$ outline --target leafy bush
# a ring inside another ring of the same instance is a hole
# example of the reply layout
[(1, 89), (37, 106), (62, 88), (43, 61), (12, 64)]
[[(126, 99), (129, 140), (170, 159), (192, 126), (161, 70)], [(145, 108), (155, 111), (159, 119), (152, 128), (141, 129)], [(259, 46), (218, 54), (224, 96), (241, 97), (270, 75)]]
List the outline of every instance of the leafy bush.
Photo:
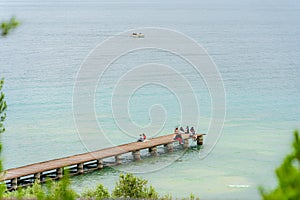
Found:
[(75, 200), (79, 195), (74, 191), (70, 188), (70, 183), (68, 175), (65, 175), (60, 181), (56, 182), (54, 182), (50, 180), (47, 181), (46, 186), (45, 188), (40, 185), (40, 184), (36, 182), (30, 187), (24, 188), (20, 188), (16, 191), (8, 192), (4, 194), (4, 198), (8, 198), (27, 199), (48, 200), (58, 200), (56, 199), (65, 200)]
[(124, 174), (120, 174), (119, 179), (116, 183), (115, 187), (112, 193), (113, 197), (120, 198), (142, 198), (157, 199), (158, 195), (154, 188), (152, 186), (148, 187), (147, 188), (147, 183), (148, 181), (141, 178), (137, 177), (130, 173), (129, 173), (125, 175)]
[(74, 200), (79, 195), (74, 191), (72, 190), (70, 186), (70, 182), (69, 175), (67, 174), (65, 175), (64, 175), (62, 179), (55, 184), (52, 182), (49, 183), (53, 183), (48, 186), (48, 192), (45, 194), (47, 194), (44, 199), (47, 200), (51, 199), (55, 200), (57, 199), (70, 200)]
[(278, 180), (278, 186), (273, 191), (267, 192), (262, 187), (259, 189), (263, 199), (266, 200), (299, 200), (300, 198), (300, 141), (298, 131), (295, 131), (294, 133), (293, 152), (287, 155), (280, 167), (276, 169), (276, 173)]
[(37, 195), (36, 194), (44, 193), (40, 184), (35, 182), (31, 187), (24, 188), (20, 188), (16, 191), (8, 192), (4, 194), (4, 198), (15, 198), (19, 199), (24, 198), (36, 198)]
[(97, 188), (93, 190), (93, 189), (84, 190), (81, 195), (82, 198), (87, 199), (102, 200), (100, 199), (110, 198), (110, 195), (107, 188), (106, 188), (101, 184), (100, 184), (96, 187)]

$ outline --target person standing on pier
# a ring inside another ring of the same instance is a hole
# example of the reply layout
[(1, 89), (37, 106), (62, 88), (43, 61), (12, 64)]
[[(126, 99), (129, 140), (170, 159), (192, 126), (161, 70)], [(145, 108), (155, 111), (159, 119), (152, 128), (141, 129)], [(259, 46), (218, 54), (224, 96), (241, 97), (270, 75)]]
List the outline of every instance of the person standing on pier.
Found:
[(186, 126), (185, 134), (189, 134), (189, 126)]
[(191, 127), (190, 132), (190, 137), (194, 138), (192, 139), (195, 140), (197, 139), (197, 136), (195, 132), (194, 127)]
[(179, 133), (184, 134), (185, 132), (182, 126), (181, 128), (180, 126)]

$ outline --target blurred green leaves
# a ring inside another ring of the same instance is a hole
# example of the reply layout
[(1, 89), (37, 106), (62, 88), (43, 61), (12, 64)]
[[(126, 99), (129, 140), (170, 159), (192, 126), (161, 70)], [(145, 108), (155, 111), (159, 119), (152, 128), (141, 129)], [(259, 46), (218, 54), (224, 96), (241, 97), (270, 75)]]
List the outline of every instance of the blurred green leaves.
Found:
[(81, 197), (84, 199), (90, 199), (99, 200), (106, 199), (110, 198), (110, 194), (107, 188), (105, 188), (102, 184), (98, 184), (96, 188), (97, 189), (86, 189), (82, 192)]
[(4, 78), (0, 79), (0, 134), (4, 132), (5, 130), (4, 125), (3, 127), (3, 123), (6, 117), (6, 114), (3, 112), (6, 110), (7, 106), (6, 101), (4, 99), (5, 96), (3, 92), (2, 93), (2, 88), (4, 83), (4, 79), (2, 79)]
[(39, 182), (35, 182), (31, 187), (23, 188), (19, 188), (18, 190), (4, 193), (3, 196), (6, 199), (24, 199), (45, 200), (74, 200), (80, 196), (77, 193), (71, 189), (69, 177), (67, 171), (65, 175), (60, 181), (56, 182), (55, 182), (51, 180), (46, 181), (46, 185), (44, 188)]
[[(6, 117), (6, 115), (5, 111), (7, 107), (7, 105), (5, 99), (4, 100), (5, 96), (3, 92), (2, 93), (2, 89), (4, 82), (4, 78), (0, 79), (0, 134), (4, 132), (5, 130), (3, 123)], [(12, 30), (16, 28), (19, 24), (15, 17), (12, 17), (9, 21), (5, 21), (1, 23), (1, 35), (4, 36), (8, 35)], [(5, 191), (6, 190), (6, 186), (2, 181), (0, 184), (0, 199), (2, 199)], [(0, 156), (0, 171), (1, 175), (0, 176), (3, 176), (2, 172), (3, 170), (2, 159)], [(0, 139), (0, 155), (2, 151), (2, 144)]]
[(300, 144), (299, 135), (298, 131), (295, 131), (294, 134), (293, 149), (292, 153), (288, 154), (285, 158), (281, 166), (276, 169), (276, 173), (278, 181), (278, 186), (273, 190), (269, 192), (266, 192), (264, 188), (260, 187), (260, 192), (264, 200), (299, 200), (300, 198)]
[(1, 24), (1, 35), (4, 36), (8, 35), (9, 33), (17, 27), (18, 27), (20, 23), (17, 21), (15, 17), (11, 17), (11, 19), (7, 21), (3, 21)]
[[(0, 136), (5, 130), (3, 123), (6, 117), (6, 115), (5, 111), (7, 107), (7, 106), (6, 102), (4, 98), (5, 96), (3, 92), (2, 93), (2, 89), (4, 82), (4, 78), (0, 79)], [(4, 184), (2, 183), (0, 183), (0, 199), (2, 199), (2, 197), (6, 188)], [(0, 157), (0, 174), (3, 170), (2, 160)], [(2, 151), (2, 144), (0, 140), (0, 155)]]
[(148, 181), (143, 179), (139, 177), (137, 177), (130, 173), (126, 174), (120, 174), (119, 179), (116, 183), (115, 187), (112, 193), (112, 196), (116, 198), (139, 198), (154, 199), (158, 199), (158, 195), (154, 188), (152, 186), (148, 187), (147, 186)]

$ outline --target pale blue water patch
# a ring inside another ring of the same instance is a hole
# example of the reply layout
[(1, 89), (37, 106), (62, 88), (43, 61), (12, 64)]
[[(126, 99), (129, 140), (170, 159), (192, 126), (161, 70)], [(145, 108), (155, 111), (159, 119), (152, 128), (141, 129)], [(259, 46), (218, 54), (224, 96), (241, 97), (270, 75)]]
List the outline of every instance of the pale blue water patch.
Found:
[[(117, 137), (123, 138), (122, 131), (127, 140), (135, 140), (140, 130), (135, 127), (143, 128), (147, 127), (146, 133), (150, 138), (162, 134), (171, 133), (175, 127), (181, 125), (181, 117), (182, 109), (188, 109), (192, 112), (200, 112), (202, 116), (210, 117), (211, 113), (210, 95), (204, 81), (196, 70), (184, 60), (176, 55), (158, 50), (148, 49), (129, 53), (121, 57), (109, 66), (99, 81), (97, 89), (95, 108), (97, 113), (101, 114), (98, 120), (105, 133), (108, 138), (114, 137), (111, 131), (116, 129), (120, 130)], [(117, 118), (116, 115), (109, 115), (117, 109), (112, 103), (111, 99), (118, 98), (118, 95), (124, 95), (128, 93), (115, 94), (115, 89), (119, 83), (118, 81), (123, 77), (126, 77), (130, 71), (135, 71), (138, 67), (143, 68), (146, 63), (152, 63), (152, 65), (161, 64), (180, 73), (182, 77), (190, 83), (189, 89), (175, 82), (181, 82), (166, 74), (157, 73), (151, 74), (143, 74), (135, 73), (133, 78), (127, 81), (126, 84), (133, 85), (140, 80), (147, 79), (148, 76), (154, 76), (162, 80), (169, 79), (174, 79), (173, 85), (159, 85), (150, 79), (145, 82), (127, 99), (122, 104), (128, 107), (129, 119), (125, 118), (121, 115), (121, 119)], [(179, 99), (178, 94), (174, 93), (175, 86), (183, 96), (192, 90), (194, 91), (195, 97), (199, 102), (196, 108), (182, 108), (182, 100), (186, 101), (189, 99)], [(120, 129), (118, 122), (120, 120), (129, 126), (127, 131)], [(189, 126), (198, 126), (194, 118), (189, 118)], [(201, 123), (202, 127), (208, 129), (209, 123)], [(156, 109), (164, 109), (160, 111)]]
[[(140, 174), (162, 193), (173, 193), (173, 197), (183, 197), (193, 193), (204, 199), (259, 199), (257, 185), (271, 187), (276, 184), (274, 169), (289, 150), (292, 131), (300, 126), (300, 91), (300, 60), (299, 56), (300, 50), (300, 4), (296, 1), (209, 1), (156, 1), (92, 1), (86, 2), (70, 1), (8, 1), (0, 2), (0, 19), (6, 19), (15, 14), (22, 23), (8, 38), (0, 38), (0, 77), (6, 77), (4, 90), (8, 104), (6, 125), (7, 131), (2, 137), (4, 148), (3, 156), (5, 168), (15, 167), (27, 164), (87, 151), (80, 141), (72, 115), (72, 95), (76, 74), (81, 64), (91, 50), (108, 37), (131, 28), (151, 26), (172, 28), (188, 35), (204, 46), (217, 65), (223, 79), (226, 92), (226, 109), (227, 113), (222, 137), (213, 152), (204, 160), (199, 160), (197, 151), (190, 150), (180, 160), (161, 170), (152, 173)], [(193, 79), (195, 73), (182, 61), (164, 52), (149, 50), (127, 54), (113, 65), (98, 86), (96, 93), (95, 115), (105, 130), (109, 130), (111, 140), (116, 144), (133, 141), (138, 132), (129, 137), (118, 137), (124, 133), (116, 128), (113, 117), (109, 111), (111, 107), (109, 100), (118, 77), (131, 68), (144, 63), (159, 63), (173, 66), (191, 81), (200, 104), (199, 131), (206, 133), (211, 114), (209, 94), (202, 79)], [(149, 123), (149, 108), (153, 104), (163, 104), (168, 114), (167, 122), (161, 134), (170, 133), (178, 123), (178, 105), (172, 93), (154, 85), (149, 85), (136, 91), (129, 102), (132, 119), (137, 125), (144, 126)], [(100, 182), (112, 190), (120, 171), (106, 170), (72, 178), (73, 186), (77, 191), (82, 191), (82, 185), (94, 186)], [(173, 155), (162, 155), (160, 159), (146, 159), (139, 164), (134, 163), (118, 167), (118, 170), (129, 168), (134, 169), (139, 166), (148, 168), (166, 164)], [(99, 145), (102, 141), (93, 140), (93, 136), (98, 134), (89, 128), (89, 122), (85, 121), (86, 132), (91, 134), (90, 139), (84, 142)], [(235, 185), (247, 185), (250, 187), (230, 187)]]

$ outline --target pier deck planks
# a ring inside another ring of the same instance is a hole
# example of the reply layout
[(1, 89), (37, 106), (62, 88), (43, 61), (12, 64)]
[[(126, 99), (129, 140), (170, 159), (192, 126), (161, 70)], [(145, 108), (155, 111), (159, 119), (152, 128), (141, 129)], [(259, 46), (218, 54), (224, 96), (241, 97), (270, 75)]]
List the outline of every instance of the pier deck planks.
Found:
[[(42, 162), (19, 167), (6, 170), (4, 176), (3, 181), (8, 180), (12, 180), (13, 178), (17, 178), (35, 174), (56, 169), (65, 167), (96, 160), (98, 159), (102, 159), (119, 155), (140, 150), (175, 142), (173, 139), (174, 134), (170, 134), (168, 135), (162, 136), (155, 138), (150, 139), (144, 142), (134, 142), (113, 147), (111, 147), (91, 152), (76, 155)], [(187, 134), (183, 134), (183, 139), (188, 139), (189, 135)], [(197, 134), (200, 135), (202, 134)]]

